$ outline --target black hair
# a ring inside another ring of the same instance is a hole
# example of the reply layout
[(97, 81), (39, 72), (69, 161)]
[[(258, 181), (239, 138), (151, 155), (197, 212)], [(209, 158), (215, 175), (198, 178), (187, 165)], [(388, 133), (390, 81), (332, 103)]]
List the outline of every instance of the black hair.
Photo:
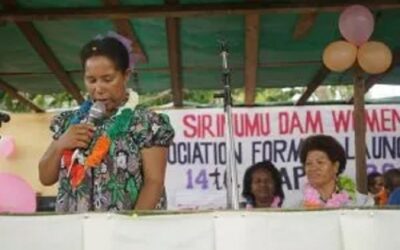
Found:
[(275, 191), (274, 196), (276, 196), (280, 197), (280, 201), (279, 206), (281, 206), (283, 202), (284, 198), (284, 193), (282, 187), (282, 179), (280, 173), (271, 161), (264, 161), (263, 162), (259, 162), (249, 167), (245, 172), (243, 180), (243, 187), (242, 196), (248, 201), (254, 204), (255, 200), (255, 198), (251, 190), (251, 186), (253, 174), (256, 171), (260, 169), (265, 170), (270, 173), (272, 178), (274, 182)]
[(378, 177), (384, 176), (381, 173), (377, 172), (372, 172), (368, 174), (367, 179), (368, 191), (371, 192), (371, 186), (372, 188), (375, 184), (375, 178)]
[(346, 164), (346, 157), (344, 149), (340, 143), (333, 137), (328, 135), (324, 135), (315, 135), (307, 137), (304, 141), (301, 142), (300, 149), (300, 160), (304, 167), (306, 161), (307, 155), (310, 151), (317, 150), (326, 153), (331, 162), (339, 162), (339, 167), (337, 175), (339, 175), (345, 170)]
[(87, 60), (92, 57), (97, 56), (105, 56), (113, 62), (116, 69), (124, 73), (129, 67), (129, 53), (126, 47), (120, 41), (113, 37), (106, 37), (104, 38), (94, 39), (87, 43), (82, 49), (80, 55), (82, 67), (84, 68)]
[(384, 183), (385, 187), (389, 192), (389, 193), (391, 192), (398, 187), (400, 187), (400, 169), (399, 169), (394, 168), (387, 171), (383, 174), (384, 178)]

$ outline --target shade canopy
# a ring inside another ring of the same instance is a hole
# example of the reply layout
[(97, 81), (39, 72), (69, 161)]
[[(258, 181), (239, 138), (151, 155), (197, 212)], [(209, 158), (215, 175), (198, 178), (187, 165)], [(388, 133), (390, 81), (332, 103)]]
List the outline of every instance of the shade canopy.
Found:
[[(341, 73), (329, 72), (322, 64), (322, 54), (326, 46), (331, 42), (342, 39), (338, 26), (340, 12), (347, 6), (346, 1), (329, 1), (329, 4), (316, 1), (280, 1), (276, 0), (260, 1), (221, 0), (215, 1), (182, 0), (178, 1), (144, 0), (92, 0), (82, 1), (72, 0), (56, 1), (48, 0), (26, 1), (2, 1), (0, 16), (0, 83), (3, 90), (45, 94), (68, 91), (79, 101), (80, 91), (84, 90), (79, 52), (82, 45), (98, 34), (104, 34), (111, 30), (126, 34), (136, 40), (134, 50), (138, 62), (136, 68), (137, 77), (131, 77), (130, 85), (142, 93), (155, 92), (171, 89), (174, 96), (174, 103), (179, 105), (182, 101), (182, 89), (222, 89), (221, 74), (220, 41), (226, 41), (229, 49), (229, 64), (233, 88), (245, 88), (247, 98), (251, 103), (255, 88), (276, 88), (306, 86), (313, 83), (335, 85), (352, 84), (352, 70)], [(380, 1), (378, 5), (370, 1), (365, 1), (375, 17), (375, 29), (370, 40), (382, 41), (393, 51), (394, 65), (389, 71), (372, 79), (372, 84), (378, 81), (390, 84), (399, 84), (400, 70), (397, 66), (397, 50), (400, 45), (400, 4), (395, 1)]]

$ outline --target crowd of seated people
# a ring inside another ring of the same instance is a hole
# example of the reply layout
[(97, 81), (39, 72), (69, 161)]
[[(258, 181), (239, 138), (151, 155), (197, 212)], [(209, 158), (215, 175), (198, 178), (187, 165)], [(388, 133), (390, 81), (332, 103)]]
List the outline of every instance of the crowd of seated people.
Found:
[(379, 172), (374, 171), (368, 174), (367, 179), (368, 194), (374, 199), (374, 204), (378, 206), (382, 206), (387, 204), (387, 195), (386, 191), (384, 187), (384, 179), (383, 175)]
[(285, 194), (283, 190), (283, 180), (279, 170), (271, 161), (264, 161), (258, 162), (248, 167), (245, 172), (243, 179), (242, 197), (244, 201), (240, 204), (240, 208), (247, 209), (278, 208), (336, 208), (356, 206), (358, 207), (369, 206), (387, 206), (400, 205), (400, 169), (391, 169), (382, 174), (378, 172), (372, 172), (368, 174), (367, 182), (368, 186), (368, 194), (362, 194), (357, 191), (354, 181), (343, 175), (346, 165), (346, 158), (344, 149), (341, 145), (334, 137), (327, 135), (314, 135), (306, 138), (301, 142), (299, 153), (299, 158), (305, 173), (305, 183), (301, 188), (301, 194), (300, 198), (289, 201), (285, 200)]
[(322, 208), (361, 207), (368, 206), (400, 206), (400, 169), (391, 169), (382, 174), (378, 172), (373, 172), (368, 174), (368, 194), (362, 194), (358, 192), (354, 181), (342, 174), (346, 167), (346, 156), (344, 148), (341, 145), (334, 137), (320, 134), (307, 137), (301, 142), (299, 153), (300, 160), (305, 172), (305, 183), (301, 190), (302, 195), (299, 198), (286, 201), (282, 186), (282, 177), (279, 171), (272, 162), (268, 161), (259, 162), (249, 167), (244, 174), (242, 196), (244, 200), (240, 207), (247, 208)]

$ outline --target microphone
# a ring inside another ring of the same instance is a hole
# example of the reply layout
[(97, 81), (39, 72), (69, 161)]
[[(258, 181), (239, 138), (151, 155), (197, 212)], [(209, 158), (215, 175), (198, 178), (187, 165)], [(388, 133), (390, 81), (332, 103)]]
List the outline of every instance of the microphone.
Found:
[(222, 57), (222, 66), (224, 70), (228, 69), (228, 66), (227, 57), (229, 53), (228, 51), (228, 47), (227, 42), (223, 39), (221, 40), (219, 40), (220, 46), (220, 51), (221, 51), (220, 53)]
[[(93, 124), (98, 120), (104, 117), (106, 111), (105, 106), (103, 102), (95, 102), (91, 107), (89, 111), (88, 117), (86, 121), (82, 123), (89, 124)], [(67, 175), (68, 177), (70, 174), (70, 172), (74, 163), (82, 149), (78, 148), (76, 149), (75, 149), (71, 157), (71, 161), (70, 166), (67, 167), (68, 170)]]
[(88, 118), (86, 122), (87, 123), (93, 124), (98, 120), (104, 117), (105, 113), (105, 106), (103, 102), (95, 102), (92, 106), (89, 111)]

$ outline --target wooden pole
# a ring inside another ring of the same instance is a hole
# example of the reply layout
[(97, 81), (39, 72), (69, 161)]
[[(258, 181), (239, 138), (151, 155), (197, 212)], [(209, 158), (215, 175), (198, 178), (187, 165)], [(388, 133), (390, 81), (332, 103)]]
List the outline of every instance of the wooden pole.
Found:
[(366, 136), (365, 113), (365, 107), (364, 98), (365, 88), (365, 84), (361, 68), (357, 67), (354, 74), (354, 107), (353, 116), (354, 122), (355, 144), (355, 152), (356, 174), (356, 178), (357, 190), (361, 193), (367, 194), (367, 182), (366, 159)]
[(260, 18), (259, 14), (250, 14), (245, 16), (245, 73), (244, 71), (245, 79), (245, 105), (249, 106), (254, 105), (256, 94), (257, 76), (258, 66), (259, 44), (259, 38), (260, 22)]
[[(183, 91), (182, 68), (181, 54), (180, 23), (180, 18), (174, 17), (169, 17), (165, 19), (165, 23), (167, 34), (168, 57), (169, 65), (171, 80), (171, 85), (174, 107), (179, 108), (183, 107), (183, 98), (184, 100)], [(166, 4), (173, 5), (179, 4), (179, 0), (165, 0)]]

